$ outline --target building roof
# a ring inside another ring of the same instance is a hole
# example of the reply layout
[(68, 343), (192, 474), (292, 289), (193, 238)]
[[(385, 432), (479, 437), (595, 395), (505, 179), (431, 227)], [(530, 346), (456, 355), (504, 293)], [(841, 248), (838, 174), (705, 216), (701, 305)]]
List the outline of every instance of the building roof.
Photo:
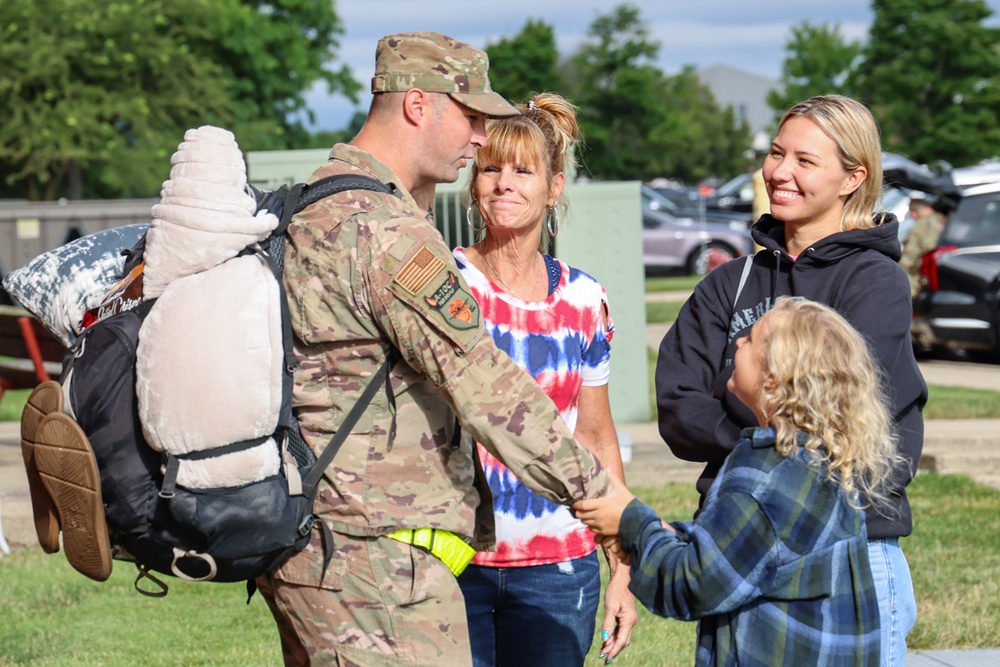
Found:
[(746, 120), (752, 132), (767, 132), (775, 119), (775, 112), (767, 105), (766, 96), (770, 90), (779, 89), (781, 85), (779, 81), (752, 72), (728, 65), (717, 63), (699, 70), (698, 76), (711, 91), (720, 106), (731, 106), (734, 110), (737, 120)]

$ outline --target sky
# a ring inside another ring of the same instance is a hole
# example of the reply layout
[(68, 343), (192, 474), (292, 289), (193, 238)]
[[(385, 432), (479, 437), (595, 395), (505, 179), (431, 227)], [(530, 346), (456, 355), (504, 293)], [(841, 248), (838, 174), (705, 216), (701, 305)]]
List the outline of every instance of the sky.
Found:
[[(347, 64), (363, 88), (357, 107), (341, 95), (330, 95), (321, 84), (308, 93), (307, 103), (316, 115), (315, 129), (337, 130), (345, 127), (356, 110), (366, 111), (370, 101), (369, 87), (376, 43), (385, 34), (422, 30), (434, 30), (481, 48), (518, 33), (529, 19), (541, 20), (554, 27), (560, 55), (572, 53), (586, 37), (588, 27), (599, 14), (609, 14), (618, 0), (502, 0), (498, 2), (442, 0), (335, 0), (335, 9), (345, 28), (335, 65)], [(762, 0), (754, 3), (743, 0), (629, 0), (638, 10), (653, 38), (660, 42), (659, 67), (667, 74), (675, 74), (688, 64), (700, 69), (719, 62), (778, 80), (792, 26), (808, 20), (811, 24), (838, 23), (845, 40), (865, 40), (872, 17), (869, 0)], [(987, 4), (1000, 16), (1000, 0), (987, 0)], [(1000, 23), (996, 16), (989, 23)]]

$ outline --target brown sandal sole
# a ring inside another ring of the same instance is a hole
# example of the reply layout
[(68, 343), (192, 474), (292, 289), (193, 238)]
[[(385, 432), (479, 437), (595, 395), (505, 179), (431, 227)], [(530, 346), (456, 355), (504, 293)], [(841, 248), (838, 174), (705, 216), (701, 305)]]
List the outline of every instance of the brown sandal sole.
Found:
[(37, 433), (42, 420), (49, 414), (63, 411), (63, 390), (58, 382), (49, 380), (38, 385), (29, 397), (22, 414), (20, 426), (22, 453), (27, 474), (35, 528), (39, 543), (46, 553), (54, 553), (60, 549), (59, 537), (60, 529), (58, 514), (53, 500), (46, 489), (38, 472), (36, 461)]
[(39, 474), (57, 510), (63, 537), (63, 546), (69, 563), (81, 573), (95, 580), (104, 581), (109, 577), (112, 570), (111, 550), (100, 487), (100, 478), (96, 460), (88, 439), (78, 424), (66, 414), (59, 412), (44, 417), (38, 427), (35, 458)]

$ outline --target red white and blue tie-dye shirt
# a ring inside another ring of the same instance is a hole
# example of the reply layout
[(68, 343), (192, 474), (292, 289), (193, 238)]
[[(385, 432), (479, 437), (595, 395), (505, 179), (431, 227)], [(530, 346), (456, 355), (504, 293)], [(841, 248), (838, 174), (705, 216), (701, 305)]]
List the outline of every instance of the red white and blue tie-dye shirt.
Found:
[[(549, 297), (543, 301), (527, 302), (505, 292), (469, 262), (461, 247), (453, 250), (459, 267), (481, 309), (486, 330), (498, 347), (529, 372), (555, 404), (570, 429), (575, 431), (581, 387), (607, 385), (610, 374), (610, 342), (614, 329), (608, 310), (606, 292), (594, 278), (549, 256), (545, 257), (549, 282)], [(474, 557), (473, 564), (495, 567), (514, 567), (557, 563), (588, 555), (596, 549), (592, 533), (571, 514), (568, 507), (551, 502), (525, 487), (509, 469), (479, 445), (479, 452), (493, 496), (497, 536), (496, 552), (480, 552)]]

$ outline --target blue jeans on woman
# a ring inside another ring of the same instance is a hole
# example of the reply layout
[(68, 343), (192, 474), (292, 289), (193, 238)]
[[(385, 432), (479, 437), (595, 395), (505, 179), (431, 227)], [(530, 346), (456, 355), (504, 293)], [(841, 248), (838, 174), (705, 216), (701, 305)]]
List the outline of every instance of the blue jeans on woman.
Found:
[(903, 667), (906, 662), (906, 637), (915, 624), (917, 613), (915, 597), (908, 565), (897, 538), (870, 539), (868, 545), (869, 557), (879, 605), (881, 633), (881, 666), (886, 667)]
[(536, 665), (550, 667), (581, 667), (592, 643), (601, 588), (599, 559), (596, 551), (588, 556), (556, 564), (506, 568), (499, 568), (470, 565), (457, 579), (465, 599), (474, 667)]

